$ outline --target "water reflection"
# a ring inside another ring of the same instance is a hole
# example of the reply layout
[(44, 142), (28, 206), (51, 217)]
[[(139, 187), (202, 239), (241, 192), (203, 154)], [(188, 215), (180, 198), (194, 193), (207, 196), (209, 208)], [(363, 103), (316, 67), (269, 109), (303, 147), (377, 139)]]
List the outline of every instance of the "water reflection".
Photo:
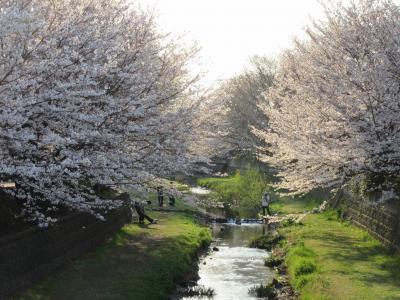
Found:
[(267, 229), (267, 225), (261, 224), (252, 224), (242, 223), (242, 225), (237, 225), (233, 223), (228, 224), (213, 224), (212, 229), (214, 239), (217, 245), (233, 247), (247, 246), (248, 242), (253, 239), (261, 235), (265, 234)]

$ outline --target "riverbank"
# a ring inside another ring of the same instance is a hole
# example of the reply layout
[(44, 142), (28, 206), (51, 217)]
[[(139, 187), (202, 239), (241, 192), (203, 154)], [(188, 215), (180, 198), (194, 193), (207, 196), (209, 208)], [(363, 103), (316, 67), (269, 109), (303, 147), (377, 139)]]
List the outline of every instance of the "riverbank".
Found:
[(335, 211), (329, 211), (324, 213), (308, 215), (303, 219), (302, 224), (285, 227), (279, 230), (285, 239), (283, 246), (286, 253), (285, 262), (287, 266), (291, 283), (300, 294), (300, 299), (369, 299), (373, 300), (380, 299), (400, 299), (400, 257), (390, 255), (381, 244), (367, 232), (348, 223), (338, 220)]
[(266, 175), (256, 168), (252, 168), (245, 170), (237, 170), (235, 173), (225, 177), (207, 177), (197, 178), (197, 184), (200, 186), (211, 190), (210, 198), (218, 202), (221, 202), (225, 204), (225, 213), (228, 218), (234, 218), (238, 216), (242, 218), (256, 218), (260, 210), (260, 203), (262, 195), (268, 188), (268, 183), (269, 181)]
[(27, 291), (20, 299), (58, 299), (62, 300), (83, 299), (120, 299), (151, 300), (166, 299), (173, 290), (177, 282), (184, 280), (185, 275), (189, 272), (200, 248), (209, 244), (211, 240), (211, 234), (209, 229), (199, 225), (193, 217), (187, 214), (177, 213), (150, 212), (151, 216), (159, 219), (158, 224), (140, 226), (136, 224), (129, 224), (125, 226), (108, 242), (94, 252), (73, 262), (65, 269)]

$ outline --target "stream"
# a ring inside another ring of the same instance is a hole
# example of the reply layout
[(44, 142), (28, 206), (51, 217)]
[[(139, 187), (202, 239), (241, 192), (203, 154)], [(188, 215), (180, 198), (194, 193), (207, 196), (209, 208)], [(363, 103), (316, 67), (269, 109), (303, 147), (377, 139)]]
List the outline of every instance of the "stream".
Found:
[[(215, 291), (215, 295), (211, 299), (219, 300), (258, 299), (248, 293), (249, 289), (256, 285), (265, 284), (271, 281), (274, 273), (268, 268), (264, 266), (264, 259), (269, 255), (265, 250), (249, 248), (246, 246), (251, 239), (266, 233), (268, 226), (257, 223), (242, 223), (242, 225), (237, 225), (233, 222), (224, 224), (213, 224), (212, 229), (214, 242), (211, 245), (210, 249), (217, 247), (219, 251), (210, 250), (209, 254), (200, 259), (199, 266), (199, 280), (197, 284), (206, 288), (211, 288)], [(209, 297), (182, 297), (181, 299), (209, 299)]]

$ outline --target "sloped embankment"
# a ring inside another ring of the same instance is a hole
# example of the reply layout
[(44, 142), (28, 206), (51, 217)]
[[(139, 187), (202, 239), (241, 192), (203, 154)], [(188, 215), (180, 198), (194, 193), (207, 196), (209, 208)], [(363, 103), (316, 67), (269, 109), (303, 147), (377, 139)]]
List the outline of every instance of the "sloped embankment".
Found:
[(123, 227), (109, 242), (92, 253), (75, 261), (63, 271), (44, 281), (25, 293), (22, 299), (131, 299), (139, 300), (164, 299), (173, 289), (176, 283), (184, 279), (185, 274), (190, 270), (192, 261), (196, 256), (199, 248), (208, 244), (212, 238), (209, 229), (199, 225), (191, 216), (179, 213), (151, 213), (151, 215), (159, 219), (159, 224), (139, 226), (135, 224), (129, 224)]
[(303, 220), (301, 225), (282, 228), (280, 232), (286, 239), (286, 260), (291, 282), (301, 294), (300, 299), (369, 299), (373, 300), (380, 299), (400, 299), (400, 257), (390, 255), (383, 245), (367, 232), (348, 223), (338, 221), (335, 211), (329, 211), (324, 213), (308, 215)]

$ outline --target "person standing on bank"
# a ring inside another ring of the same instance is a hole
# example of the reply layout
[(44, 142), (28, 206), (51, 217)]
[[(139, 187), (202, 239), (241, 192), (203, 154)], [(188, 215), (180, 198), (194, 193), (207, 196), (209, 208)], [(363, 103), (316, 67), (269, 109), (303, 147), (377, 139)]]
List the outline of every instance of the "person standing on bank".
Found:
[(157, 188), (158, 201), (159, 207), (161, 207), (163, 206), (163, 190), (162, 186), (160, 186), (158, 187)]
[(264, 193), (263, 197), (262, 198), (262, 204), (263, 216), (265, 216), (265, 215), (266, 210), (268, 214), (270, 217), (271, 213), (269, 206), (270, 202), (270, 197), (268, 193)]
[(153, 224), (157, 223), (157, 219), (154, 219), (146, 215), (145, 211), (144, 204), (137, 201), (134, 201), (133, 206), (135, 209), (139, 217), (139, 224), (144, 224), (144, 220), (146, 219), (152, 224)]

